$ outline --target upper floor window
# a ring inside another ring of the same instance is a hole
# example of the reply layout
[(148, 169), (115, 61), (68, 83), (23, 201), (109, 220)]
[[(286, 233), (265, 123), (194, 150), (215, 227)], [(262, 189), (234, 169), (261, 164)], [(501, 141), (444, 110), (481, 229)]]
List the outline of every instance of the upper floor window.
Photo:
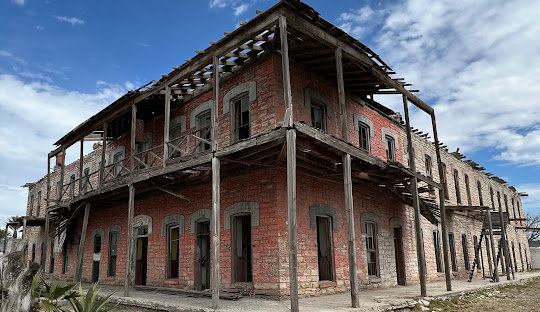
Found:
[[(198, 137), (199, 137), (205, 140), (210, 141), (211, 139), (211, 130), (210, 132), (211, 126), (211, 110), (206, 110), (196, 116), (196, 120), (198, 133)], [(201, 151), (208, 150), (211, 148), (210, 144), (209, 144), (202, 142), (199, 144), (198, 142)]]
[(75, 194), (75, 182), (76, 178), (74, 174), (70, 176), (70, 187), (69, 185), (70, 191), (70, 197), (73, 198)]
[(234, 132), (233, 134), (235, 142), (246, 139), (250, 137), (250, 116), (249, 97), (249, 93), (244, 93), (235, 98), (231, 100), (232, 104), (234, 119), (233, 117), (234, 125)]
[(500, 193), (501, 192), (497, 191), (498, 208), (498, 211), (501, 212), (502, 212), (502, 208), (501, 199)]
[(489, 188), (490, 192), (490, 196), (492, 205), (492, 209), (495, 210), (494, 192), (492, 187)]
[(376, 230), (376, 224), (373, 222), (365, 222), (366, 234), (366, 247), (367, 257), (368, 275), (374, 276), (378, 276), (378, 268), (377, 253)]
[(169, 129), (169, 141), (173, 141), (173, 140), (178, 138), (181, 136), (184, 129), (181, 118), (177, 117), (170, 120)]
[(29, 209), (30, 207), (29, 213), (31, 217), (33, 214), (34, 199), (34, 195), (33, 194), (30, 196), (30, 200)]
[(479, 181), (477, 181), (477, 187), (478, 191), (479, 201), (480, 206), (483, 206), (483, 202), (482, 189), (481, 182)]
[(369, 152), (370, 146), (370, 127), (366, 124), (362, 122), (358, 121), (359, 139), (359, 148)]
[(311, 119), (312, 125), (313, 127), (323, 131), (326, 131), (326, 112), (325, 105), (319, 102), (312, 99), (311, 106)]
[(442, 167), (443, 176), (444, 180), (444, 195), (445, 199), (449, 199), (448, 185), (447, 180), (447, 174), (446, 165), (445, 163), (441, 163)]
[(36, 216), (39, 216), (40, 212), (41, 197), (42, 193), (41, 191), (38, 191), (37, 196), (37, 203)]
[(454, 169), (454, 178), (455, 186), (456, 196), (456, 200), (458, 204), (461, 204), (461, 197), (460, 190), (459, 179), (459, 175), (457, 169)]
[(512, 205), (514, 220), (516, 217), (516, 211), (514, 202), (514, 198), (511, 198), (511, 205)]
[[(516, 200), (516, 202), (518, 214), (519, 219), (523, 218), (521, 216), (520, 204), (518, 200)], [(520, 221), (521, 223), (521, 220)]]
[(83, 180), (83, 191), (86, 192), (90, 186), (89, 184), (90, 184), (89, 178), (90, 172), (90, 168), (85, 168), (83, 172), (84, 179)]
[(466, 187), (466, 191), (468, 203), (469, 206), (472, 206), (472, 202), (470, 188), (470, 183), (469, 178), (467, 174), (464, 175), (464, 176)]
[(122, 163), (121, 163), (124, 158), (124, 154), (121, 152), (117, 152), (119, 153), (114, 154), (113, 158), (114, 170), (114, 175), (115, 177), (119, 175), (121, 175), (120, 174), (122, 170)]
[(390, 161), (395, 161), (395, 141), (393, 137), (389, 135), (385, 135), (386, 152), (387, 160)]
[(432, 160), (430, 156), (426, 154), (425, 157), (425, 167), (426, 175), (428, 178), (432, 178)]
[(509, 209), (507, 196), (508, 195), (504, 194), (504, 199), (505, 209), (506, 213), (509, 213)]

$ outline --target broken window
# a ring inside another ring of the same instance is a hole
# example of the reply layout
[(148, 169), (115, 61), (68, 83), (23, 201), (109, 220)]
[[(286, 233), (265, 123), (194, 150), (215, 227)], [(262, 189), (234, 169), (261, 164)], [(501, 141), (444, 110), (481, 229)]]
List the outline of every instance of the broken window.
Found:
[(370, 148), (370, 127), (366, 124), (362, 122), (358, 121), (359, 139), (359, 148), (369, 152)]
[(373, 276), (378, 276), (378, 269), (377, 252), (376, 231), (375, 222), (365, 222), (366, 234), (366, 245), (367, 259), (368, 275)]
[(54, 247), (54, 241), (55, 240), (51, 241), (51, 245), (50, 249), (51, 255), (50, 260), (49, 273), (54, 273), (54, 264), (55, 260)]
[(74, 174), (70, 176), (70, 186), (69, 184), (70, 192), (70, 197), (73, 198), (75, 194), (75, 181), (76, 179), (75, 174)]
[(440, 243), (439, 231), (437, 230), (435, 231), (433, 231), (433, 239), (434, 243), (435, 253), (436, 266), (437, 272), (441, 272), (443, 271), (442, 266), (441, 256)]
[(466, 191), (468, 203), (469, 206), (472, 206), (472, 202), (470, 188), (469, 178), (467, 174), (465, 174), (464, 177), (465, 182), (466, 186)]
[(466, 234), (462, 234), (462, 243), (463, 255), (465, 267), (466, 271), (470, 269), (469, 256), (467, 239), (467, 235)]
[(38, 191), (37, 196), (37, 205), (36, 214), (34, 215), (39, 216), (40, 214), (40, 210), (41, 198), (42, 192), (40, 191)]
[[(203, 139), (209, 141), (211, 140), (211, 110), (207, 110), (196, 116), (198, 136)], [(209, 144), (201, 142), (196, 142), (199, 146), (198, 150), (203, 151), (210, 150), (211, 146)]]
[(313, 127), (322, 131), (326, 132), (326, 112), (325, 105), (313, 99), (311, 99), (311, 122)]
[(62, 193), (62, 187), (61, 182), (59, 179), (56, 183), (57, 193), (57, 200), (60, 200), (61, 199), (63, 194)]
[(63, 259), (62, 270), (62, 274), (66, 274), (68, 269), (68, 263), (69, 247), (67, 243), (64, 243), (63, 250)]
[(168, 255), (168, 278), (171, 279), (178, 278), (179, 276), (179, 225), (175, 225), (168, 228), (167, 234), (168, 248), (167, 257)]
[(250, 137), (250, 116), (249, 97), (249, 93), (245, 93), (238, 96), (231, 100), (233, 105), (234, 115), (234, 140), (235, 142), (246, 139)]
[(395, 141), (393, 137), (389, 135), (386, 135), (385, 138), (386, 152), (387, 160), (390, 161), (395, 161)]
[(32, 216), (33, 214), (34, 199), (34, 195), (33, 194), (30, 196), (29, 211), (29, 215)]
[(511, 203), (513, 211), (513, 216), (515, 220), (516, 218), (516, 211), (515, 207), (514, 198), (511, 198)]
[(241, 214), (239, 215), (232, 216), (233, 226), (233, 258), (234, 282), (252, 282), (252, 252), (251, 229), (251, 215), (247, 214)]
[(502, 208), (501, 199), (500, 193), (501, 192), (497, 191), (497, 196), (499, 212), (502, 212)]
[(444, 177), (444, 198), (448, 200), (449, 200), (449, 194), (448, 190), (447, 175), (446, 165), (445, 163), (441, 163), (442, 167), (442, 169)]
[(457, 272), (458, 270), (457, 262), (456, 258), (455, 241), (454, 233), (449, 233), (448, 235), (450, 252), (451, 258), (452, 271)]
[(123, 167), (122, 165), (122, 161), (124, 158), (124, 153), (122, 152), (117, 152), (113, 157), (114, 171), (114, 175), (115, 177), (119, 176), (121, 172)]
[(504, 194), (504, 198), (505, 210), (508, 215), (509, 213), (509, 209), (507, 196), (508, 195)]
[(479, 201), (480, 206), (483, 206), (483, 202), (482, 189), (481, 182), (479, 181), (477, 181), (477, 187), (478, 191)]
[(116, 274), (117, 251), (117, 249), (119, 236), (119, 232), (117, 231), (111, 231), (110, 230), (108, 240), (109, 238), (109, 243), (108, 264), (108, 276), (115, 276)]
[(35, 242), (33, 245), (32, 243), (31, 259), (32, 262), (35, 262), (36, 254), (36, 247)]
[(457, 170), (458, 169), (454, 169), (454, 178), (455, 188), (456, 196), (456, 200), (458, 204), (461, 204), (461, 196), (460, 191), (459, 178), (459, 174)]
[(494, 194), (493, 189), (492, 187), (489, 188), (490, 192), (490, 196), (492, 205), (492, 209), (495, 210)]

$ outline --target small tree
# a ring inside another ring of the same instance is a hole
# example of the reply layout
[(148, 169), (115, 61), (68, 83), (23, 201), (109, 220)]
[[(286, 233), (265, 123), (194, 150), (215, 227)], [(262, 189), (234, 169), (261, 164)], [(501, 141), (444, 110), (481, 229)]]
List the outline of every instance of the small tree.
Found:
[(529, 240), (538, 240), (540, 237), (540, 215), (533, 215), (529, 213), (526, 213), (525, 216), (526, 221), (527, 235)]

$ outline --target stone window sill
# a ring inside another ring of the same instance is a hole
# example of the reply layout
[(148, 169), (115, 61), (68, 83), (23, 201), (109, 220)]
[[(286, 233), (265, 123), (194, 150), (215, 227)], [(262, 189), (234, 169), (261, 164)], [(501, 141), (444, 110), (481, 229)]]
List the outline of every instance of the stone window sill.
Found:
[(319, 288), (337, 287), (335, 286), (337, 286), (337, 282), (333, 281), (319, 281)]

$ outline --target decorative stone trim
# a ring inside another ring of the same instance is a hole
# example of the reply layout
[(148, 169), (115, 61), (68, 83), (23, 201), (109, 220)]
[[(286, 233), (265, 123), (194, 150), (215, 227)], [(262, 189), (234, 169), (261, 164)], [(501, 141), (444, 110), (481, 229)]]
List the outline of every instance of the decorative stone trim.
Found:
[(332, 221), (332, 226), (333, 230), (339, 230), (338, 214), (336, 210), (332, 207), (330, 205), (317, 203), (310, 206), (309, 210), (310, 220), (310, 227), (312, 228), (316, 228), (316, 217), (319, 216), (327, 216), (331, 217)]
[(391, 217), (389, 220), (389, 225), (391, 229), (398, 227), (404, 228), (404, 222), (401, 218), (397, 217)]
[(251, 215), (251, 227), (259, 226), (259, 206), (257, 202), (239, 202), (227, 207), (224, 211), (224, 230), (231, 230), (231, 217), (237, 214), (246, 213)]
[(172, 118), (170, 121), (170, 126), (168, 127), (172, 128), (179, 124), (180, 124), (181, 131), (182, 133), (186, 131), (186, 116), (183, 115)]
[(103, 228), (96, 228), (92, 233), (91, 238), (93, 243), (93, 240), (96, 234), (100, 234), (102, 239), (102, 243), (104, 240), (104, 232)]
[(179, 225), (179, 233), (182, 234), (184, 233), (184, 229), (185, 219), (183, 215), (177, 214), (173, 214), (163, 218), (162, 223), (162, 235), (164, 238), (167, 234), (167, 230), (169, 227)]
[(249, 102), (250, 103), (256, 99), (256, 82), (252, 81), (247, 82), (235, 87), (225, 94), (223, 101), (223, 114), (228, 113), (230, 109), (231, 104), (230, 103), (231, 99), (243, 93), (248, 92)]
[(117, 225), (113, 225), (109, 227), (107, 231), (107, 239), (108, 241), (108, 236), (109, 238), (111, 232), (115, 232), (119, 233), (120, 236), (121, 232), (121, 226)]
[(370, 137), (374, 138), (373, 137), (375, 136), (374, 131), (374, 127), (372, 122), (369, 118), (364, 115), (357, 113), (353, 115), (354, 125), (354, 129), (357, 131), (359, 131), (359, 122), (361, 122), (365, 124), (369, 127)]
[(189, 218), (189, 233), (194, 235), (196, 226), (195, 226), (197, 221), (201, 219), (210, 220), (211, 216), (211, 210), (209, 209), (201, 209), (191, 214)]
[(365, 234), (366, 231), (365, 226), (364, 224), (367, 222), (374, 222), (376, 230), (378, 229), (379, 222), (379, 218), (378, 217), (375, 213), (369, 212), (364, 212), (366, 213), (362, 213), (360, 217), (361, 223), (361, 232)]
[(332, 116), (332, 101), (322, 94), (316, 90), (309, 88), (305, 88), (304, 93), (304, 104), (310, 111), (311, 107), (311, 103), (312, 99), (314, 99), (322, 103), (326, 106), (326, 112), (327, 118), (333, 117)]
[(123, 146), (119, 146), (110, 154), (110, 158), (107, 164), (105, 165), (113, 164), (114, 160), (114, 155), (119, 154), (117, 153), (122, 153), (123, 157), (121, 158), (124, 159), (126, 154), (126, 147), (122, 145)]
[(212, 118), (214, 113), (212, 109), (213, 107), (213, 100), (209, 100), (199, 105), (193, 109), (190, 115), (190, 128), (200, 128), (198, 127), (196, 118), (199, 114), (209, 110), (211, 111)]
[(381, 127), (381, 138), (383, 142), (385, 142), (385, 138), (387, 135), (393, 138), (396, 144), (396, 149), (397, 147), (398, 142), (397, 141), (397, 137), (394, 131), (388, 128), (383, 127), (382, 129)]
[(134, 217), (133, 222), (133, 228), (139, 228), (137, 227), (147, 226), (148, 230), (148, 234), (149, 236), (152, 232), (152, 217), (151, 217), (147, 215), (138, 215)]

